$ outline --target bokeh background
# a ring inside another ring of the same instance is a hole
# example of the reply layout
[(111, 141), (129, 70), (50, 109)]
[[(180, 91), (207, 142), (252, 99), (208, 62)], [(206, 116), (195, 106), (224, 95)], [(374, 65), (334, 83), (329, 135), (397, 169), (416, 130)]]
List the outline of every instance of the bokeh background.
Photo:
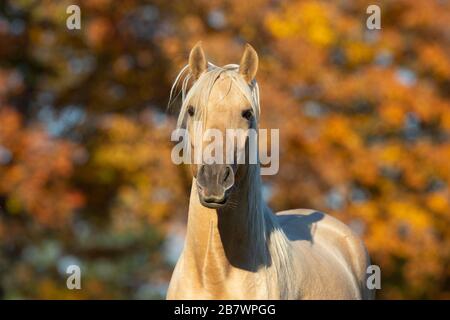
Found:
[[(238, 63), (245, 43), (250, 42), (261, 55), (258, 79), (261, 89), (263, 128), (280, 128), (281, 148), (280, 171), (276, 176), (264, 177), (264, 195), (274, 210), (303, 207), (325, 211), (344, 221), (364, 238), (374, 264), (381, 266), (383, 288), (377, 292), (380, 299), (450, 299), (450, 0), (347, 1), (207, 0), (164, 0), (146, 1), (122, 0), (48, 1), (17, 0), (0, 2), (0, 298), (84, 299), (123, 298), (138, 299), (163, 297), (175, 262), (182, 247), (191, 177), (186, 167), (172, 165), (170, 133), (174, 126), (174, 115), (165, 111), (170, 87), (179, 69), (186, 64), (190, 48), (200, 39), (213, 64)], [(66, 266), (78, 263), (82, 270), (82, 291), (66, 289)], [(366, 30), (366, 8), (373, 3), (381, 7), (381, 30)], [(73, 3), (81, 7), (81, 30), (66, 29), (66, 8)]]

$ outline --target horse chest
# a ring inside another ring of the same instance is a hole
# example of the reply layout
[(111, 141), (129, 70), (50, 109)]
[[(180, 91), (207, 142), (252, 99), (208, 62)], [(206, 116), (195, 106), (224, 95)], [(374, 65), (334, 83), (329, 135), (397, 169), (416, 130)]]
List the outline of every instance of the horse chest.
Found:
[(174, 281), (174, 294), (176, 299), (220, 299), (224, 300), (233, 299), (267, 299), (267, 284), (263, 276), (259, 273), (251, 273), (239, 270), (230, 270), (225, 277), (221, 277), (216, 274), (209, 274), (199, 275), (187, 270), (181, 270)]

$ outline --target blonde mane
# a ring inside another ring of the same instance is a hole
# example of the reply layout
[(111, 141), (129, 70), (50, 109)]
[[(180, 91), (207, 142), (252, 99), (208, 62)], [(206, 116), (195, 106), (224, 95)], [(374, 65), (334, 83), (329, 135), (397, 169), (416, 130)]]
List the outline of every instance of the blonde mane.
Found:
[[(250, 244), (253, 261), (265, 260), (266, 278), (268, 288), (267, 293), (280, 291), (280, 296), (267, 298), (294, 299), (299, 293), (295, 292), (296, 274), (294, 269), (290, 244), (284, 232), (276, 220), (274, 215), (263, 201), (261, 193), (261, 186), (260, 165), (249, 165), (247, 181), (248, 181), (248, 202), (249, 208), (248, 229), (254, 240), (254, 245)], [(249, 102), (256, 118), (256, 124), (260, 121), (260, 110), (259, 87), (255, 79), (250, 85), (238, 74), (239, 65), (231, 64), (220, 67), (208, 62), (208, 70), (201, 75), (188, 89), (192, 76), (187, 65), (179, 72), (171, 88), (168, 107), (170, 107), (181, 93), (182, 102), (177, 121), (177, 128), (184, 127), (187, 111), (190, 105), (195, 105), (196, 110), (194, 120), (203, 122), (206, 118), (208, 102), (212, 89), (217, 79), (223, 75), (232, 79), (231, 84), (236, 86)], [(275, 282), (279, 290), (271, 290), (270, 285)], [(257, 256), (263, 252), (264, 257)], [(181, 88), (177, 91), (181, 84)]]

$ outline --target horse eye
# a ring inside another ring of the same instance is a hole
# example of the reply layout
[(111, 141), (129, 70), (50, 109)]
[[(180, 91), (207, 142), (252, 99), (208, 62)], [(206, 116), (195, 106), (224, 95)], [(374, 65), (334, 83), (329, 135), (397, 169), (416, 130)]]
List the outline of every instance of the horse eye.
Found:
[(247, 109), (247, 110), (242, 111), (242, 117), (249, 121), (253, 118), (253, 113), (251, 109)]
[(192, 117), (194, 115), (195, 111), (193, 106), (189, 106), (187, 111), (189, 115), (190, 116)]

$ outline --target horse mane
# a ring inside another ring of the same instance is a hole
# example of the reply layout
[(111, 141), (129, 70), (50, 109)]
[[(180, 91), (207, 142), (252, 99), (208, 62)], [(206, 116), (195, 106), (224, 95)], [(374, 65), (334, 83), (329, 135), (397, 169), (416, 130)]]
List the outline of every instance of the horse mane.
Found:
[[(266, 279), (269, 293), (270, 283), (277, 283), (281, 299), (293, 299), (298, 295), (295, 291), (296, 275), (294, 270), (290, 244), (284, 232), (273, 214), (262, 199), (261, 189), (262, 183), (260, 173), (260, 164), (255, 165), (249, 165), (248, 176), (249, 185), (248, 192), (248, 202), (250, 215), (248, 221), (248, 229), (255, 240), (256, 247), (253, 253), (255, 261), (259, 259), (256, 252), (265, 252)], [(168, 106), (169, 109), (180, 94), (182, 101), (177, 121), (177, 129), (185, 125), (186, 114), (190, 104), (195, 105), (196, 109), (194, 120), (204, 123), (207, 113), (208, 100), (215, 82), (223, 75), (228, 77), (232, 80), (230, 85), (236, 85), (239, 90), (248, 100), (255, 115), (256, 123), (259, 123), (260, 110), (259, 86), (255, 79), (250, 85), (238, 74), (239, 65), (231, 64), (220, 67), (208, 62), (208, 70), (204, 73), (188, 88), (193, 77), (189, 70), (189, 65), (184, 66), (178, 74), (171, 88)]]
[[(248, 197), (249, 211), (251, 215), (249, 218), (249, 230), (252, 234), (258, 246), (263, 246), (267, 253), (266, 269), (268, 292), (275, 292), (269, 288), (273, 282), (277, 283), (280, 296), (274, 298), (281, 299), (296, 299), (297, 293), (295, 290), (296, 276), (292, 255), (291, 245), (275, 216), (262, 198), (261, 188), (262, 184), (260, 172), (260, 164), (256, 165), (249, 165), (248, 176), (250, 185), (248, 189)], [(269, 300), (274, 297), (268, 297)]]

